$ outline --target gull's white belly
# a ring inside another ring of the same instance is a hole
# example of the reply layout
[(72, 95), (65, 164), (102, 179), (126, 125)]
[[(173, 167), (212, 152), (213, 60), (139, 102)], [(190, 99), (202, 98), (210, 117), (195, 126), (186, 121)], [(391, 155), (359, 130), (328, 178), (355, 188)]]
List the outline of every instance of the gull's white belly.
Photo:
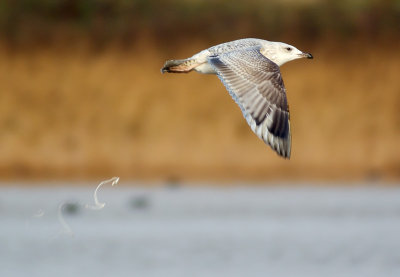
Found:
[(194, 70), (200, 73), (207, 74), (217, 74), (216, 72), (208, 62), (204, 62), (206, 63), (203, 63), (194, 68)]

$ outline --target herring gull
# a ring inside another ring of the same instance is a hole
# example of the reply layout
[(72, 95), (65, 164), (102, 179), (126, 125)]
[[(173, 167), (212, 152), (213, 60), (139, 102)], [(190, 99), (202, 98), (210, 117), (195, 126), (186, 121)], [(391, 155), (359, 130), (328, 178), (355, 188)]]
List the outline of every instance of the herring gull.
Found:
[(160, 72), (179, 73), (187, 73), (193, 70), (205, 74), (216, 74), (220, 79), (232, 97), (239, 106), (252, 131), (282, 157), (289, 159), (291, 152), (291, 138), (289, 109), (286, 96), (286, 90), (280, 72), (280, 66), (289, 61), (301, 58), (313, 59), (313, 55), (301, 51), (293, 46), (280, 42), (273, 42), (259, 39), (247, 38), (224, 43), (211, 47), (196, 54), (189, 58), (180, 60), (169, 60), (164, 65)]

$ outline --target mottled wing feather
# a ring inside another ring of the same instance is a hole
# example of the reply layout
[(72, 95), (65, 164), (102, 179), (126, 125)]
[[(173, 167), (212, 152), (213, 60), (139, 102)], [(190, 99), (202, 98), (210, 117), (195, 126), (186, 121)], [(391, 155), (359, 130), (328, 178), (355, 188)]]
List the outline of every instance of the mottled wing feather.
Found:
[(284, 84), (280, 72), (279, 67), (260, 53), (260, 47), (254, 47), (211, 56), (208, 58), (209, 62), (214, 69), (232, 97), (242, 110), (243, 114), (254, 133), (266, 143), (272, 147), (278, 154), (286, 158), (290, 158), (291, 140), (289, 115), (289, 111)]

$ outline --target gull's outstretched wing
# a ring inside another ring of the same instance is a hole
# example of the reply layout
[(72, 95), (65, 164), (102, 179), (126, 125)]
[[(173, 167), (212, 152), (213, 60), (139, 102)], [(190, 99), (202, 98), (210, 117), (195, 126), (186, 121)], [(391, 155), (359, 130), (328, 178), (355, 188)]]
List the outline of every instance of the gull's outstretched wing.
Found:
[(260, 53), (260, 47), (241, 50), (237, 50), (209, 57), (208, 61), (215, 70), (230, 94), (242, 110), (243, 114), (254, 133), (273, 149), (280, 155), (286, 158), (290, 158), (291, 142), (289, 115), (289, 110), (286, 97), (286, 90), (280, 72), (278, 65), (277, 65)]

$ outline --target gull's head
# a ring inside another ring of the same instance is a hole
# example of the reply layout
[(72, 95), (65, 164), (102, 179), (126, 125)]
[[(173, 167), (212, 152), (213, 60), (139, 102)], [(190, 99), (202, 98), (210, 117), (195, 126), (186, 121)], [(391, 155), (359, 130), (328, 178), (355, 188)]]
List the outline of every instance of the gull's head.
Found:
[(262, 54), (275, 63), (279, 66), (280, 66), (287, 62), (297, 59), (302, 58), (306, 58), (311, 59), (314, 57), (309, 53), (303, 52), (291, 45), (285, 43), (279, 42), (267, 42), (263, 47), (262, 51), (261, 49)]

